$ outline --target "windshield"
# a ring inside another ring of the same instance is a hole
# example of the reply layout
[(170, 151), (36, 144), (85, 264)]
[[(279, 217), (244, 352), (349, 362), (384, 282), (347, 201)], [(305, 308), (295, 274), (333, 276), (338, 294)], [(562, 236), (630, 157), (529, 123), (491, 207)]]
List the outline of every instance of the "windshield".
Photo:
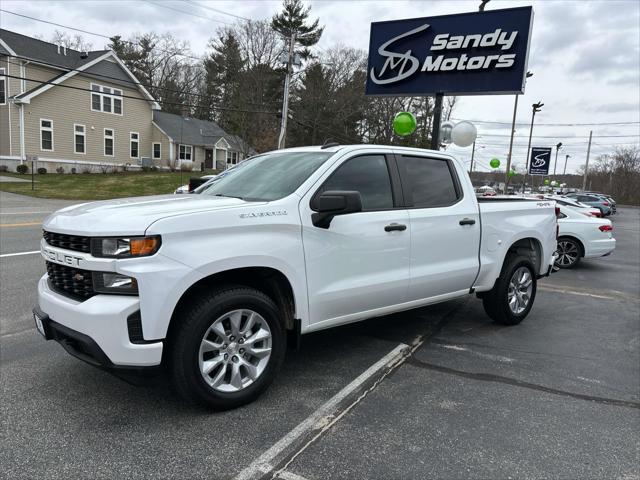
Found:
[(251, 157), (225, 170), (219, 174), (214, 176), (198, 187), (194, 189), (192, 193), (197, 194), (201, 193), (211, 186), (211, 184), (216, 182), (228, 175), (232, 174), (239, 169), (247, 165), (253, 158)]
[(247, 201), (272, 201), (282, 198), (291, 194), (321, 165), (334, 153), (328, 152), (277, 152), (253, 157), (249, 163), (241, 168), (235, 169), (233, 173), (225, 176), (214, 182), (201, 192), (204, 195), (240, 198)]

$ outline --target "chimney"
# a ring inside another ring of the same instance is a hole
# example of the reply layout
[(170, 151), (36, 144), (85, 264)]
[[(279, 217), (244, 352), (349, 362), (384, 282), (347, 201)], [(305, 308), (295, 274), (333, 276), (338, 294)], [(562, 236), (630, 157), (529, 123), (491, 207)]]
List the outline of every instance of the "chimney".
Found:
[(66, 57), (67, 53), (67, 47), (65, 46), (63, 46), (63, 55), (65, 55)]
[(57, 48), (57, 54), (60, 54), (60, 46), (58, 43)]
[(81, 54), (81, 59), (85, 59), (89, 56), (87, 51), (83, 51)]

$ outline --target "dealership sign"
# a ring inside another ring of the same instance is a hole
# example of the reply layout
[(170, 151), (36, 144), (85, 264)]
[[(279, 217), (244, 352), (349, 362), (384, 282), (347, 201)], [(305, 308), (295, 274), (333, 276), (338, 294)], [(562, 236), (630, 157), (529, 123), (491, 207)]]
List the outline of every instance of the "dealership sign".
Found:
[(533, 15), (531, 6), (508, 9), (372, 23), (371, 29), (366, 90), (367, 95), (389, 95), (400, 96), (444, 94), (453, 95), (523, 93)]
[(548, 147), (532, 147), (531, 151), (529, 167), (529, 174), (534, 175), (548, 175), (551, 159), (551, 155), (552, 149)]

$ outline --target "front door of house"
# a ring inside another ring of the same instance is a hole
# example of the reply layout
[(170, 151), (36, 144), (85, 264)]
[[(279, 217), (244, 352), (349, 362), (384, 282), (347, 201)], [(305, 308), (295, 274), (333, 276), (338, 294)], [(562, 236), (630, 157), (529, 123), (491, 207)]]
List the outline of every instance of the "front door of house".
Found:
[(213, 169), (214, 167), (214, 150), (212, 149), (205, 149), (205, 168), (208, 169)]

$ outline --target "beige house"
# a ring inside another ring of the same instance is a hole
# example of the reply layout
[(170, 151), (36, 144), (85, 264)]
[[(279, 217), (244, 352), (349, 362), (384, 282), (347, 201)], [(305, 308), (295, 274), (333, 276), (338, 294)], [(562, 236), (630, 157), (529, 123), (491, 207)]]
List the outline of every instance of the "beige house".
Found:
[[(86, 170), (99, 171), (102, 165), (128, 165), (132, 168), (154, 165), (164, 167), (190, 161), (198, 169), (203, 162), (212, 167), (243, 159), (249, 150), (241, 140), (225, 132), (213, 122), (206, 122), (161, 112), (159, 104), (112, 50), (80, 52), (5, 30), (0, 29), (0, 163), (15, 171), (17, 165), (37, 158), (37, 166), (53, 171), (61, 166), (67, 173), (74, 167), (78, 173)], [(181, 123), (182, 139), (174, 128)], [(197, 123), (197, 131), (191, 127)]]

